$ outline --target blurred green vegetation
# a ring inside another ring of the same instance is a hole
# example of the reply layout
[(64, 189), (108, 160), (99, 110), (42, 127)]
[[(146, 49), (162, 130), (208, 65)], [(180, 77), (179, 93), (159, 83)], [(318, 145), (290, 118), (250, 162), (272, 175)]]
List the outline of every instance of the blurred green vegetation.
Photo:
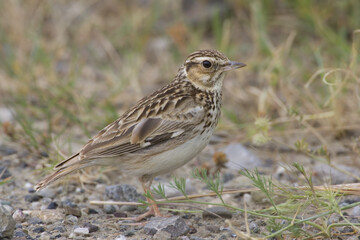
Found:
[[(49, 151), (54, 136), (81, 142), (112, 121), (123, 111), (145, 95), (172, 80), (178, 68), (189, 53), (201, 48), (214, 48), (224, 52), (229, 58), (247, 63), (248, 67), (227, 77), (224, 88), (224, 112), (219, 130), (237, 130), (238, 137), (244, 141), (260, 138), (258, 134), (270, 136), (308, 127), (329, 128), (344, 131), (351, 127), (357, 128), (359, 109), (357, 90), (359, 75), (359, 56), (357, 52), (359, 45), (359, 34), (354, 33), (360, 21), (360, 2), (356, 0), (340, 1), (291, 0), (283, 1), (237, 1), (233, 0), (223, 1), (139, 1), (0, 1), (0, 81), (1, 105), (5, 105), (14, 110), (21, 128), (18, 132), (17, 139), (34, 149)], [(267, 119), (269, 126), (265, 131), (254, 124), (259, 117)], [(330, 74), (326, 75), (331, 69), (339, 69)]]

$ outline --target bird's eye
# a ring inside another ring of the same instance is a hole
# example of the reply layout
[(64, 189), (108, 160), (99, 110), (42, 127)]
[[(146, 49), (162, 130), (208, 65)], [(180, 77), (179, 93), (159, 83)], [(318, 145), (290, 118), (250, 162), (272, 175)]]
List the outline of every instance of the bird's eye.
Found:
[(212, 65), (210, 61), (205, 60), (205, 61), (202, 62), (203, 67), (208, 68), (210, 68)]

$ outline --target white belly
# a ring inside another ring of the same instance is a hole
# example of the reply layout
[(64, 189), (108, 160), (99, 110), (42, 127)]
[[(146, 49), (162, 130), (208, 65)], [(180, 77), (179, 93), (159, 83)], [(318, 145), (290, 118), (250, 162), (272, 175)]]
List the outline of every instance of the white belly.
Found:
[(212, 130), (204, 132), (202, 135), (197, 136), (183, 144), (171, 150), (161, 153), (150, 158), (144, 163), (144, 167), (138, 172), (134, 173), (137, 175), (144, 175), (146, 174), (154, 176), (170, 172), (182, 166), (194, 158), (199, 152), (205, 148), (209, 141), (213, 131)]

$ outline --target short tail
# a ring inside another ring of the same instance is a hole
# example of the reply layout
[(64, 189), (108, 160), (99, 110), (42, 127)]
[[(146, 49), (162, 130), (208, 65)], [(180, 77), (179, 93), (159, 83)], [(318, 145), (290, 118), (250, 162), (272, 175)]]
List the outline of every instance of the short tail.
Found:
[(38, 191), (46, 187), (57, 180), (75, 171), (83, 168), (89, 166), (83, 161), (79, 161), (78, 157), (77, 159), (78, 154), (74, 155), (55, 166), (55, 172), (45, 178), (36, 185), (35, 184), (34, 190)]

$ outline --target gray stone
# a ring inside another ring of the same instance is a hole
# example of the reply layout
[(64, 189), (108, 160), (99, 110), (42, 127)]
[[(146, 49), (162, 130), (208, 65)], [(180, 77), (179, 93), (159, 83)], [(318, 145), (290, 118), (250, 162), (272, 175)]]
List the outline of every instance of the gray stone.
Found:
[(353, 216), (360, 216), (360, 206), (356, 206), (352, 209), (351, 214)]
[(12, 216), (11, 207), (7, 208), (6, 206), (0, 205), (0, 239), (5, 238), (10, 238), (14, 235), (13, 234), (15, 227), (16, 222), (15, 221)]
[(58, 226), (54, 228), (54, 231), (59, 231), (57, 232), (64, 233), (66, 231), (64, 227), (62, 226)]
[(61, 201), (61, 206), (64, 207), (68, 206), (71, 207), (76, 207), (78, 206), (69, 199), (67, 198)]
[(65, 222), (69, 223), (70, 224), (76, 224), (78, 222), (78, 218), (77, 217), (72, 215), (67, 215), (69, 216), (66, 216)]
[(45, 198), (49, 198), (53, 199), (54, 198), (56, 194), (54, 190), (54, 189), (48, 187), (48, 188), (41, 189), (41, 190), (37, 192), (37, 194)]
[(81, 217), (82, 214), (80, 208), (78, 207), (74, 207), (66, 206), (65, 209), (65, 214), (68, 215), (72, 215), (77, 217)]
[(123, 235), (119, 235), (119, 236), (114, 239), (116, 240), (126, 240), (126, 237)]
[(137, 207), (132, 205), (124, 205), (120, 207), (120, 211), (127, 211), (128, 212), (133, 211), (137, 209)]
[(43, 221), (40, 219), (36, 217), (34, 217), (30, 218), (27, 222), (28, 222), (28, 224), (34, 225), (39, 224), (43, 224)]
[(341, 221), (341, 216), (337, 214), (332, 214), (328, 219), (327, 224), (330, 225), (334, 223), (337, 223)]
[(232, 180), (232, 179), (236, 176), (232, 173), (225, 172), (224, 174), (223, 172), (223, 175), (222, 179), (223, 183), (226, 183)]
[(79, 228), (75, 228), (74, 231), (75, 234), (84, 235), (88, 235), (90, 233), (88, 228), (83, 228), (77, 227)]
[(23, 222), (25, 220), (26, 216), (21, 209), (17, 209), (13, 214), (12, 216), (15, 221), (18, 222)]
[[(30, 210), (24, 211), (25, 214), (29, 214), (32, 219), (38, 219), (41, 221), (45, 224), (49, 224), (63, 220), (65, 217), (65, 215), (60, 211), (49, 210), (45, 209), (46, 210)], [(30, 221), (29, 219), (28, 222)]]
[(27, 194), (29, 195), (25, 195), (25, 201), (30, 202), (35, 202), (39, 201), (42, 197), (40, 195), (36, 194)]
[(263, 162), (256, 156), (251, 152), (245, 148), (242, 144), (236, 143), (234, 143), (229, 145), (223, 149), (221, 151), (225, 153), (228, 159), (228, 161), (225, 165), (227, 168), (235, 170), (248, 169), (250, 170), (259, 167), (263, 166)]
[(45, 231), (45, 228), (41, 226), (34, 228), (32, 231), (36, 233), (41, 233)]
[(174, 217), (164, 218), (151, 218), (149, 222), (144, 226), (144, 230), (146, 234), (150, 235), (154, 235), (159, 231), (163, 231), (167, 232), (171, 234), (171, 237), (178, 237), (186, 234), (189, 232), (190, 228), (180, 216), (172, 216)]
[(136, 232), (134, 229), (131, 229), (127, 230), (124, 234), (124, 236), (129, 237), (134, 236)]
[(7, 156), (17, 153), (17, 151), (15, 149), (8, 147), (4, 145), (0, 145), (0, 155)]
[(0, 107), (0, 122), (12, 122), (14, 119), (13, 113), (12, 113), (11, 109), (4, 107)]
[(105, 192), (106, 196), (110, 199), (117, 201), (137, 202), (137, 201), (141, 199), (144, 200), (146, 199), (140, 194), (136, 191), (136, 188), (130, 185), (126, 184), (122, 184), (118, 185), (114, 185), (106, 187)]
[[(172, 197), (183, 196), (183, 194), (177, 189), (173, 187), (169, 184), (164, 184), (164, 190), (166, 197)], [(186, 194), (190, 194), (195, 191), (195, 189), (194, 185), (191, 181), (190, 179), (186, 179), (185, 182), (185, 186)]]
[(206, 229), (212, 233), (219, 233), (220, 231), (220, 227), (215, 225), (208, 225), (207, 224)]
[(1, 180), (11, 177), (11, 173), (8, 171), (7, 167), (4, 166), (0, 166), (0, 180)]
[(191, 240), (210, 240), (210, 238), (203, 238), (195, 236), (191, 236), (190, 239)]
[(208, 211), (204, 211), (202, 215), (203, 218), (217, 218), (218, 216), (229, 219), (232, 218), (232, 213), (224, 207), (212, 207), (205, 209)]
[(252, 233), (260, 233), (260, 228), (256, 222), (252, 222), (249, 224), (249, 228)]
[(159, 231), (151, 238), (155, 240), (171, 239), (171, 234), (169, 232), (163, 231)]
[(84, 227), (89, 229), (89, 233), (95, 232), (99, 230), (99, 227), (90, 223), (86, 223), (85, 222)]
[(22, 231), (24, 230), (19, 230), (15, 231), (15, 232), (13, 236), (15, 238), (26, 239), (27, 235)]
[[(326, 164), (320, 163), (318, 163), (314, 166), (313, 171), (314, 175), (318, 177), (313, 180), (317, 180), (320, 184), (324, 182), (333, 184), (337, 184), (350, 183), (354, 182), (357, 180), (355, 178), (351, 176), (333, 168)], [(360, 173), (357, 168), (340, 164), (339, 164), (335, 166), (346, 171), (347, 171), (358, 177), (360, 177)]]
[(116, 209), (114, 205), (104, 205), (104, 212), (107, 214), (112, 214), (116, 212)]
[(47, 209), (56, 209), (58, 206), (59, 205), (55, 202), (50, 202), (48, 206), (47, 205)]

